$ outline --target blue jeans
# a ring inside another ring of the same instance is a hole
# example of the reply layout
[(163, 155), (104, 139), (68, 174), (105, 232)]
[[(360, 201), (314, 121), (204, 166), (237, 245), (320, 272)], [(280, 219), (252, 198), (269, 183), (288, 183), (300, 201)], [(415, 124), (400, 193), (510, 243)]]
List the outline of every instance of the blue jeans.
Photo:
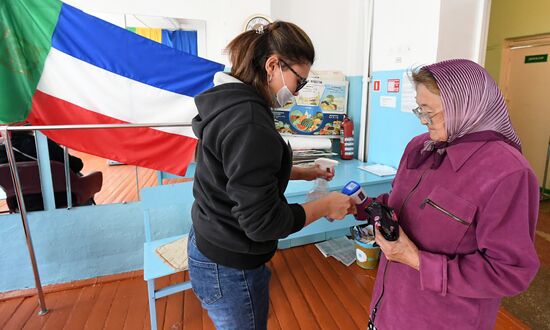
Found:
[(207, 311), (217, 329), (266, 329), (269, 309), (269, 282), (272, 273), (267, 266), (263, 265), (254, 269), (238, 269), (223, 266), (212, 261), (203, 255), (197, 248), (193, 229), (189, 232), (188, 255), (189, 272), (194, 293), (199, 299), (202, 305)]

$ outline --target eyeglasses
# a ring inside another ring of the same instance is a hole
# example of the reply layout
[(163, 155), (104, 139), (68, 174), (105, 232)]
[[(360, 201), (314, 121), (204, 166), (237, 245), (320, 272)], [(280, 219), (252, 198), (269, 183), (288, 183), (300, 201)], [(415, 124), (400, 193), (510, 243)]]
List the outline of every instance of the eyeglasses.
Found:
[(296, 93), (304, 87), (308, 82), (308, 80), (300, 75), (289, 65), (284, 61), (281, 59), (279, 60), (286, 66), (287, 66), (294, 75), (299, 78), (296, 88), (295, 93)]
[(420, 121), (425, 120), (429, 126), (433, 124), (432, 117), (434, 117), (429, 115), (431, 114), (422, 111), (421, 107), (417, 107), (417, 108), (412, 109), (412, 111)]

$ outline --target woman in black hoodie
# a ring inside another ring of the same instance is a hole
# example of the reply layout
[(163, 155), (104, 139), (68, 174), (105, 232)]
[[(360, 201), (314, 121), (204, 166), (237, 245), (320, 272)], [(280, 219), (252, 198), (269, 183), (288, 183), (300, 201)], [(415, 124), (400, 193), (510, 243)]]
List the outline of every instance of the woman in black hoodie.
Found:
[(333, 177), (317, 168), (292, 167), (292, 151), (275, 129), (271, 107), (284, 105), (304, 86), (315, 56), (314, 47), (305, 32), (292, 23), (277, 21), (255, 30), (244, 32), (231, 41), (228, 48), (232, 68), (230, 75), (220, 72), (215, 75), (213, 88), (199, 95), (195, 99), (199, 114), (193, 119), (193, 131), (199, 139), (197, 150), (197, 164), (193, 188), (195, 200), (192, 211), (193, 227), (189, 236), (189, 268), (193, 289), (218, 329), (266, 329), (268, 316), (270, 271), (264, 264), (271, 259), (277, 248), (277, 240), (302, 229), (306, 225), (324, 216), (341, 220), (345, 215), (354, 211), (354, 205), (348, 196), (334, 192), (318, 200), (302, 204), (289, 204), (283, 194), (290, 179), (312, 180), (318, 177)]

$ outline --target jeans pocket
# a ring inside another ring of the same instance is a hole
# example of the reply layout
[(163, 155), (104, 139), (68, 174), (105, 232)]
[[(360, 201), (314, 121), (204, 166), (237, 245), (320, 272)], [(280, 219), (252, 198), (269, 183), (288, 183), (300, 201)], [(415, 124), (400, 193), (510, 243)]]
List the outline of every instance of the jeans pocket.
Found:
[(189, 257), (188, 259), (190, 276), (192, 283), (192, 288), (197, 297), (205, 304), (212, 304), (222, 298), (217, 264), (212, 262), (206, 262), (194, 260), (193, 258)]

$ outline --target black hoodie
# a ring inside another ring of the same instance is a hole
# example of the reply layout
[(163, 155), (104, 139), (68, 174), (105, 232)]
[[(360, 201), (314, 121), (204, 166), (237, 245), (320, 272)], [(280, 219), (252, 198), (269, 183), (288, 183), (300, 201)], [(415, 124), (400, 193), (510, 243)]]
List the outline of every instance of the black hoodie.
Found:
[(243, 83), (232, 82), (217, 86), (199, 95), (195, 99), (199, 114), (193, 119), (192, 128), (199, 140), (197, 148), (197, 165), (195, 174), (193, 191), (195, 199), (192, 210), (192, 217), (198, 249), (207, 257), (218, 264), (230, 267), (244, 269), (256, 268), (271, 259), (277, 248), (277, 240), (303, 228), (305, 221), (305, 212), (299, 204), (289, 204), (283, 195), (289, 180), (292, 164), (291, 150), (275, 129), (273, 116), (267, 104), (251, 86)]

